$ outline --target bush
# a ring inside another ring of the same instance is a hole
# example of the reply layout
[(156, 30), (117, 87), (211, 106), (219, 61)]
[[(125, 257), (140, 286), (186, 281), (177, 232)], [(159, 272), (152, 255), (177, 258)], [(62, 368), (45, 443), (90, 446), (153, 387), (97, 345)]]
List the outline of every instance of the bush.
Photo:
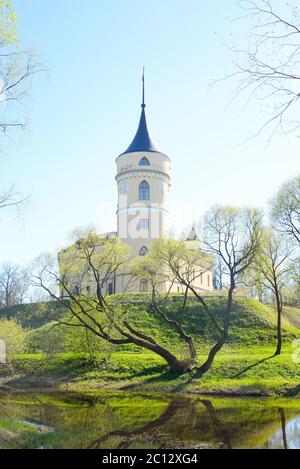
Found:
[(6, 358), (8, 362), (17, 354), (24, 353), (26, 346), (26, 331), (19, 325), (15, 319), (0, 319), (0, 340), (3, 340), (5, 342), (6, 350)]

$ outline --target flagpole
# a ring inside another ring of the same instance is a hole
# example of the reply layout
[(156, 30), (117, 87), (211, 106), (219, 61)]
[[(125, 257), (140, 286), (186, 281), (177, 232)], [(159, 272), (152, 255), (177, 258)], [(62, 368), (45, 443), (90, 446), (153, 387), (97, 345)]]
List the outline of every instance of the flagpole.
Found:
[(144, 95), (145, 90), (144, 87), (145, 89), (144, 84), (144, 73), (145, 67), (143, 67), (142, 84), (143, 82), (142, 89), (142, 108), (146, 107), (145, 106), (145, 93)]

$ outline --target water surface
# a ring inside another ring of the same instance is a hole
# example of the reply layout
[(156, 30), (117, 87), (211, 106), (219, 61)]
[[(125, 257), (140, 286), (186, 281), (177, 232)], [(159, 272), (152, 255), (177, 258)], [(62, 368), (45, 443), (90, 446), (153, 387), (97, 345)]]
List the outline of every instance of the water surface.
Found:
[(0, 448), (136, 448), (155, 449), (188, 448), (300, 448), (300, 402), (296, 399), (216, 398), (193, 397), (158, 394), (139, 394), (127, 392), (103, 392), (84, 394), (61, 392), (0, 392)]

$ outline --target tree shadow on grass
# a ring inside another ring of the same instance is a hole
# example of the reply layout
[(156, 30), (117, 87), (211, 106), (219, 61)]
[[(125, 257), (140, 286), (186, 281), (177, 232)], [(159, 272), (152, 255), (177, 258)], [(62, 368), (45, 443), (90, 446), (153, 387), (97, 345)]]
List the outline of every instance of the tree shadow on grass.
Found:
[(286, 396), (284, 397), (295, 397), (299, 395), (300, 393), (300, 385), (298, 385), (293, 388), (287, 390), (284, 395)]
[[(190, 374), (180, 375), (170, 371), (163, 366), (159, 366), (144, 370), (138, 373), (134, 373), (130, 379), (133, 379), (145, 376), (145, 379), (135, 382), (131, 384), (126, 384), (121, 388), (124, 390), (128, 390), (140, 387), (145, 385), (152, 384), (158, 385), (164, 383), (169, 382), (170, 384), (173, 382), (177, 383), (178, 379), (182, 379), (182, 376), (187, 377), (187, 380), (183, 383), (181, 383), (169, 390), (172, 391), (179, 391), (181, 386), (185, 386), (190, 380)], [(155, 374), (154, 376), (149, 376), (149, 374)]]
[(238, 373), (233, 376), (232, 375), (232, 379), (238, 378), (239, 377), (243, 374), (250, 370), (250, 369), (254, 368), (259, 365), (267, 361), (276, 356), (274, 353), (273, 355), (266, 357), (256, 362), (251, 365), (250, 365), (242, 370)]

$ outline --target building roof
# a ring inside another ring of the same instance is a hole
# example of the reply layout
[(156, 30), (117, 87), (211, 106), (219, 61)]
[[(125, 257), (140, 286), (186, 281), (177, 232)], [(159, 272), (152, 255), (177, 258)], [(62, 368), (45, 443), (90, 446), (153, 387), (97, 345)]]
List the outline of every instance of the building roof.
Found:
[(158, 152), (150, 137), (149, 132), (147, 126), (145, 111), (145, 105), (142, 105), (142, 109), (139, 124), (137, 131), (133, 140), (125, 152), (121, 153), (122, 154), (142, 151), (149, 152)]
[(121, 153), (121, 155), (128, 153), (144, 151), (147, 152), (158, 152), (150, 137), (147, 126), (145, 111), (145, 107), (146, 107), (144, 98), (145, 94), (144, 77), (144, 70), (143, 68), (142, 87), (142, 103), (141, 105), (142, 109), (139, 124), (137, 131), (133, 140), (125, 152)]
[(192, 227), (186, 239), (186, 241), (199, 241), (199, 240), (196, 230), (195, 225), (192, 225)]

